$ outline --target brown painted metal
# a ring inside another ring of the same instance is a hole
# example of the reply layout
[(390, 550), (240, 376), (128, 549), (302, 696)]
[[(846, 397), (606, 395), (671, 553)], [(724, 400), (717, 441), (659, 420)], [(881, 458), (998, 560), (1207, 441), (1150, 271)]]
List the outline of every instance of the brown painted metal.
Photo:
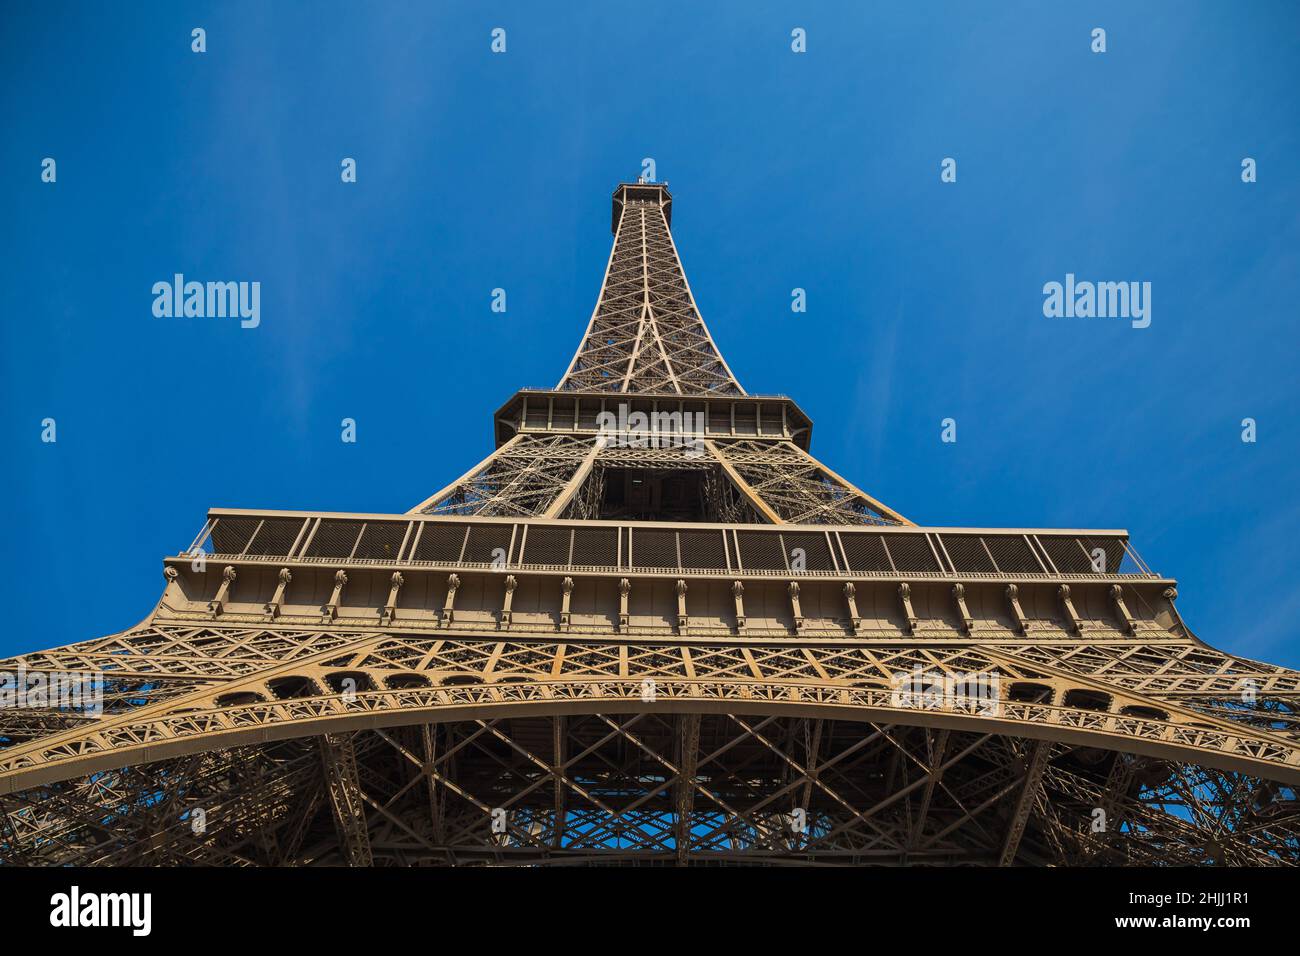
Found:
[[(1195, 638), (1177, 612), (1174, 581), (1150, 572), (1121, 530), (920, 528), (811, 457), (811, 422), (789, 398), (746, 394), (700, 318), (671, 236), (671, 197), (663, 185), (621, 184), (613, 196), (614, 241), (599, 299), (576, 355), (555, 390), (522, 390), (496, 412), (494, 453), (404, 515), (212, 509), (193, 545), (165, 559), (166, 588), (144, 622), (122, 633), (0, 662), (0, 672), (101, 674), (105, 709), (93, 717), (50, 706), (0, 709), (0, 860), (34, 864), (575, 864), (579, 863), (1292, 864), (1300, 863), (1300, 672), (1223, 654)], [(957, 695), (919, 702), (898, 690), (908, 674), (959, 686), (974, 674), (998, 688), (991, 708)], [(674, 423), (665, 443), (602, 426), (601, 414)]]

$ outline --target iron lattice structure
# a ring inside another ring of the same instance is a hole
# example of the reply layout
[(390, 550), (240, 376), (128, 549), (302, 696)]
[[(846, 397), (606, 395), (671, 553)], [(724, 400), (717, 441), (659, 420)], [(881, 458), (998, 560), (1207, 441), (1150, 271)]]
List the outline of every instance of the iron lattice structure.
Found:
[(18, 864), (569, 864), (582, 863), (1183, 864), (1294, 865), (1300, 858), (1300, 673), (1222, 653), (1197, 640), (1177, 613), (1175, 582), (1150, 571), (1121, 530), (919, 528), (809, 455), (811, 422), (789, 398), (747, 395), (722, 358), (695, 305), (670, 233), (671, 197), (663, 185), (621, 184), (614, 194), (614, 242), (599, 300), (577, 353), (556, 389), (519, 391), (495, 414), (496, 452), (404, 516), (213, 509), (191, 546), (164, 560), (165, 590), (150, 617), (127, 632), (1, 662), (0, 669), (50, 681), (72, 672), (96, 674), (104, 698), (100, 714), (51, 705), (0, 709), (0, 858)]

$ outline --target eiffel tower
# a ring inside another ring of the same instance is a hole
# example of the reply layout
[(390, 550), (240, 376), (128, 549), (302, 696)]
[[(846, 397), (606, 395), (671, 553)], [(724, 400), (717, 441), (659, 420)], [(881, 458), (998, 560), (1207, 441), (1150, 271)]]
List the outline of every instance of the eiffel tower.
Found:
[(0, 857), (9, 864), (418, 865), (718, 864), (1293, 865), (1300, 861), (1300, 673), (1218, 652), (1197, 638), (1178, 614), (1175, 581), (1149, 570), (1124, 531), (918, 527), (810, 455), (810, 418), (788, 397), (745, 392), (700, 317), (671, 235), (672, 199), (665, 184), (623, 183), (613, 192), (613, 245), (598, 301), (576, 354), (555, 389), (518, 391), (493, 415), (496, 451), (405, 515), (212, 509), (191, 545), (164, 559), (165, 588), (153, 613), (125, 632), (0, 662), (25, 704), (0, 709)]

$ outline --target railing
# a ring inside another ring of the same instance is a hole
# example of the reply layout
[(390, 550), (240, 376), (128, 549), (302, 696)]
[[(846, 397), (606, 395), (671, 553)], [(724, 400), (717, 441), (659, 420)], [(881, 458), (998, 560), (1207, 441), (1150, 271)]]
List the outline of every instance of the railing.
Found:
[(521, 393), (538, 393), (569, 397), (576, 393), (580, 393), (591, 396), (621, 396), (628, 400), (639, 399), (649, 400), (657, 398), (679, 401), (692, 401), (713, 397), (719, 400), (729, 400), (740, 401), (750, 399), (755, 400), (794, 401), (791, 397), (783, 393), (756, 393), (748, 392), (743, 395), (734, 394), (690, 393), (656, 393), (605, 391), (595, 389), (581, 390), (569, 390), (546, 387), (527, 386), (517, 390)]
[(946, 529), (864, 526), (727, 525), (553, 521), (533, 518), (497, 519), (411, 515), (355, 515), (223, 510), (214, 510), (185, 555), (205, 554), (215, 559), (330, 564), (481, 567), (485, 569), (522, 568), (559, 570), (729, 573), (762, 576), (840, 576), (942, 578), (1102, 579), (1118, 576), (1158, 579), (1138, 556), (1123, 531)]

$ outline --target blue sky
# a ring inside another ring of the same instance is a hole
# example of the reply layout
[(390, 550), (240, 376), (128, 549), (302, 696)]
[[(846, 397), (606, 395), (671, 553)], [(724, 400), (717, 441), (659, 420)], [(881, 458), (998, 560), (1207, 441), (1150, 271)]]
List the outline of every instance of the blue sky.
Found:
[[(0, 537), (1, 654), (58, 645), (128, 628), (150, 611), (162, 586), (161, 558), (188, 545), (209, 506), (404, 512), (491, 450), (491, 412), (519, 386), (552, 386), (566, 367), (594, 303), (609, 247), (609, 192), (651, 156), (674, 193), (674, 233), (704, 319), (746, 389), (791, 394), (815, 420), (814, 453), (919, 524), (1126, 528), (1151, 567), (1179, 579), (1181, 611), (1201, 638), (1232, 652), (1300, 667), (1300, 511), (1295, 328), (1300, 289), (1300, 9), (1291, 3), (989, 4), (574, 3), (570, 4), (270, 4), (5, 4), (0, 32), (0, 158), (4, 536)], [(260, 281), (262, 325), (245, 331), (233, 320), (154, 318), (150, 288), (178, 271), (193, 279)], [(1044, 318), (1042, 286), (1070, 272), (1082, 279), (1152, 282), (1152, 326), (1138, 330), (1121, 320)], [(358, 183), (340, 183), (341, 158), (357, 159)], [(490, 30), (507, 29), (507, 53), (490, 53)], [(808, 312), (790, 312), (791, 288), (807, 289)], [(957, 183), (940, 183), (942, 158), (958, 160)], [(357, 420), (357, 444), (339, 441), (342, 418)], [(1090, 52), (1090, 30), (1107, 29), (1107, 53)], [(958, 442), (940, 442), (942, 418), (957, 419)], [(807, 54), (790, 51), (792, 28), (807, 29)], [(42, 158), (57, 159), (57, 183), (40, 182)], [(489, 310), (493, 287), (508, 292), (507, 314)], [(190, 52), (193, 27), (207, 29), (207, 53)], [(1258, 442), (1241, 442), (1242, 418), (1258, 420)], [(40, 442), (44, 417), (57, 419), (57, 444)], [(1258, 183), (1240, 181), (1245, 156), (1258, 161)]]

